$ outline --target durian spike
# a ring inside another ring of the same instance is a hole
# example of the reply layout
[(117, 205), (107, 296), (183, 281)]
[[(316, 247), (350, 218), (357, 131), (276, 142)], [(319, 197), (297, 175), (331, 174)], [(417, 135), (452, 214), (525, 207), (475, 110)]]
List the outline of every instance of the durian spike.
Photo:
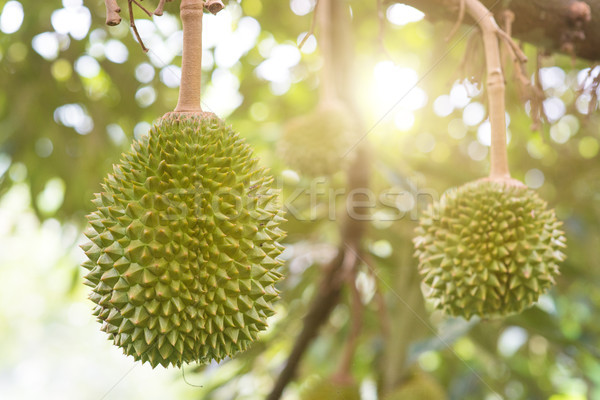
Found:
[(491, 161), (490, 180), (511, 181), (507, 156), (505, 109), (505, 86), (500, 55), (498, 33), (500, 29), (495, 21), (492, 13), (478, 0), (465, 0), (465, 4), (469, 13), (478, 24), (482, 32), (486, 59), (489, 113), (491, 129)]
[(182, 62), (181, 81), (178, 102), (174, 112), (183, 113), (202, 113), (201, 102), (201, 75), (202, 53), (202, 24), (204, 4), (204, 0), (181, 0), (180, 15), (183, 27), (183, 45)]

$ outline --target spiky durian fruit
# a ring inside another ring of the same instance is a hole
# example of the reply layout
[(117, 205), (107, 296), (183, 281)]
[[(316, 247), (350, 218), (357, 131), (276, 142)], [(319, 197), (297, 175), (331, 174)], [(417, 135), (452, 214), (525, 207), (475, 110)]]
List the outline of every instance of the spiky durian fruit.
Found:
[(334, 379), (320, 379), (314, 382), (301, 393), (301, 400), (361, 400), (359, 385), (352, 381), (347, 382)]
[(88, 216), (89, 226), (85, 233), (90, 241), (82, 246), (89, 259), (83, 265), (88, 271), (85, 283), (93, 288), (89, 298), (96, 303), (95, 313), (112, 340), (128, 354), (153, 366), (181, 365), (192, 361), (205, 362), (222, 359), (245, 349), (267, 325), (266, 318), (273, 314), (271, 303), (279, 296), (274, 286), (280, 277), (278, 256), (283, 248), (278, 242), (284, 233), (277, 227), (283, 219), (277, 204), (276, 193), (271, 187), (272, 180), (260, 166), (245, 141), (213, 113), (200, 116), (171, 113), (160, 120), (142, 140), (136, 141), (104, 181), (103, 190), (93, 201), (98, 208)]
[(444, 390), (437, 381), (430, 376), (421, 373), (415, 375), (401, 385), (393, 391), (384, 396), (383, 400), (445, 400), (448, 398)]
[(557, 263), (566, 257), (560, 249), (565, 247), (566, 240), (554, 213), (537, 194), (517, 181), (500, 182), (480, 180), (447, 192), (438, 203), (429, 208), (421, 218), (414, 242), (419, 263), (419, 270), (428, 289), (427, 296), (434, 300), (436, 307), (453, 316), (462, 316), (468, 319), (474, 315), (486, 317), (502, 316), (517, 313), (530, 306), (553, 285), (559, 272)]
[(321, 104), (317, 109), (306, 115), (294, 118), (287, 123), (278, 144), (278, 152), (286, 164), (293, 169), (309, 176), (323, 176), (330, 175), (344, 168), (352, 157), (351, 151), (357, 140), (357, 136), (349, 114), (345, 107), (339, 103), (334, 101)]

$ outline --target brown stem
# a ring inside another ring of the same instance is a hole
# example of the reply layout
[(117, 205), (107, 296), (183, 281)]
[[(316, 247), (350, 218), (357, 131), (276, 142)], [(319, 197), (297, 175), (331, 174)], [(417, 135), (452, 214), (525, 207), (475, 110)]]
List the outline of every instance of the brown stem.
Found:
[(202, 24), (204, 0), (181, 0), (180, 12), (183, 28), (183, 47), (182, 62), (181, 81), (178, 102), (174, 112), (185, 112), (202, 113), (200, 97), (201, 95), (201, 75), (202, 53)]
[(321, 72), (321, 101), (325, 102), (337, 99), (335, 91), (334, 74), (333, 67), (334, 63), (333, 56), (333, 41), (331, 28), (332, 20), (332, 0), (318, 0), (317, 4), (314, 11), (317, 15), (317, 19), (319, 34), (318, 41), (323, 61)]
[(116, 0), (105, 0), (106, 12), (106, 24), (110, 26), (114, 26), (118, 25), (121, 21), (120, 13), (121, 9), (118, 5)]
[(510, 178), (507, 155), (505, 109), (505, 85), (501, 62), (498, 35), (500, 29), (496, 23), (491, 12), (478, 0), (465, 0), (468, 12), (478, 24), (482, 32), (486, 59), (487, 75), (487, 86), (489, 109), (489, 116), (491, 127), (491, 162), (490, 179), (503, 179)]

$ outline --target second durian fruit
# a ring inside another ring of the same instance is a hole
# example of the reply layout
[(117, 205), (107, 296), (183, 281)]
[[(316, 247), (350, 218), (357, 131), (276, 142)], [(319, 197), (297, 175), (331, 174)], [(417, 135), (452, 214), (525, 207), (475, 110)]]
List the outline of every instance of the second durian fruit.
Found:
[(316, 110), (306, 115), (294, 118), (286, 124), (278, 144), (278, 152), (283, 161), (291, 168), (305, 175), (313, 177), (331, 175), (343, 169), (352, 158), (352, 148), (358, 139), (349, 115), (345, 107), (339, 102), (330, 101), (322, 103)]
[(565, 247), (565, 238), (553, 210), (532, 190), (519, 183), (479, 180), (447, 192), (440, 201), (429, 208), (421, 218), (414, 242), (419, 263), (419, 270), (428, 289), (427, 297), (433, 300), (437, 308), (453, 316), (461, 316), (468, 319), (475, 315), (486, 317), (503, 316), (519, 312), (530, 306), (553, 285), (559, 272), (558, 265), (565, 257), (561, 250)]
[(280, 278), (278, 256), (283, 248), (278, 242), (284, 235), (278, 227), (283, 218), (269, 177), (243, 139), (214, 114), (192, 115), (171, 113), (159, 121), (142, 140), (135, 142), (104, 182), (103, 189), (94, 200), (97, 210), (88, 215), (89, 223), (86, 235), (90, 240), (82, 246), (89, 259), (82, 265), (87, 269), (86, 284), (92, 287), (90, 298), (96, 304), (95, 313), (112, 340), (127, 354), (152, 365), (176, 366), (195, 361), (202, 363), (223, 359), (247, 348), (267, 326), (266, 320), (273, 312), (272, 303), (279, 295), (274, 285)]

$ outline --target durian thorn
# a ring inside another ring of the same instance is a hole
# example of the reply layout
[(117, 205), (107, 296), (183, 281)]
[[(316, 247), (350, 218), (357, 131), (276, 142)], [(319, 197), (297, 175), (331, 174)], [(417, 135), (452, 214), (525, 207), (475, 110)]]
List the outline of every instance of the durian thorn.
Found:
[(182, 60), (181, 81), (178, 102), (174, 112), (186, 112), (201, 113), (201, 75), (202, 53), (202, 24), (204, 4), (204, 0), (182, 0), (180, 8), (180, 15), (183, 27), (183, 47)]
[(500, 55), (498, 33), (500, 29), (495, 20), (492, 13), (478, 0), (465, 0), (465, 4), (469, 13), (478, 24), (482, 32), (485, 52), (487, 73), (487, 85), (489, 109), (489, 116), (491, 127), (491, 163), (490, 178), (510, 178), (507, 156), (506, 143), (505, 96), (505, 86)]

